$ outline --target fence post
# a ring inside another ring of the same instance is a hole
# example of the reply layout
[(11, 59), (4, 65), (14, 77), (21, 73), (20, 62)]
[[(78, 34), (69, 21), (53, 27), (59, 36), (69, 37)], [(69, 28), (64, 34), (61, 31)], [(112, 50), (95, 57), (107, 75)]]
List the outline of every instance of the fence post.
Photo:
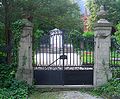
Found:
[(109, 52), (110, 54), (111, 38), (111, 34), (112, 24), (105, 19), (106, 12), (104, 10), (104, 6), (101, 6), (100, 8), (100, 12), (99, 10), (98, 15), (100, 18), (95, 25), (95, 32), (94, 36), (95, 44), (94, 61), (94, 86), (99, 86), (104, 84), (107, 83), (107, 82), (110, 78), (111, 80), (112, 74), (110, 70), (109, 63), (110, 56)]
[(26, 81), (28, 84), (32, 85), (33, 78), (33, 74), (32, 59), (32, 36), (33, 24), (27, 19), (23, 19), (24, 25), (23, 30), (21, 36), (20, 42), (19, 53), (19, 62), (17, 71), (16, 76), (17, 79), (22, 81)]

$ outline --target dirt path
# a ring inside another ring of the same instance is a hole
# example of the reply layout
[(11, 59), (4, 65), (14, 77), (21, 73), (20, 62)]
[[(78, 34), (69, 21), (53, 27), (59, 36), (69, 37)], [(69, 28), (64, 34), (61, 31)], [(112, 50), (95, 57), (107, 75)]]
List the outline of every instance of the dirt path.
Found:
[(63, 91), (62, 93), (61, 91), (58, 97), (60, 97), (57, 99), (103, 99), (103, 98), (92, 96), (88, 94), (79, 92), (80, 91)]
[(39, 93), (41, 92), (37, 91), (35, 92), (32, 94), (31, 94), (29, 98), (32, 99), (104, 99), (99, 97), (98, 97), (90, 95), (86, 93), (83, 93), (79, 91), (63, 91), (49, 92)]

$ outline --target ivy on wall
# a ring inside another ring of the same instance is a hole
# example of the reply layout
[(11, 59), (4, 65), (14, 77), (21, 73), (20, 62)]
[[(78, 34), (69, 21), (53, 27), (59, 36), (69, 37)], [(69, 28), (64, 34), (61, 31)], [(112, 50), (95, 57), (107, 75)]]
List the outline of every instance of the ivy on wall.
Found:
[(15, 80), (15, 74), (17, 70), (18, 62), (18, 53), (20, 44), (19, 43), (21, 37), (22, 29), (24, 25), (24, 22), (21, 20), (19, 20), (15, 22), (12, 25), (12, 31), (13, 35), (12, 44), (12, 63), (8, 65), (9, 64), (0, 64), (0, 99), (27, 99), (28, 93), (28, 85), (26, 83), (19, 81)]

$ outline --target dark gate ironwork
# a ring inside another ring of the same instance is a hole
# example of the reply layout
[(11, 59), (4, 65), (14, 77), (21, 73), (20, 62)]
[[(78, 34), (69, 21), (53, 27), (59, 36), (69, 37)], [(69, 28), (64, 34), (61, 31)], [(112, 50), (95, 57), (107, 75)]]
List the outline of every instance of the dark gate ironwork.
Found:
[(44, 35), (39, 38), (37, 43), (35, 44), (36, 46), (36, 48), (34, 52), (34, 75), (35, 85), (93, 85), (93, 72), (94, 66), (93, 68), (94, 62), (94, 40), (93, 38), (89, 38), (81, 37), (81, 35), (79, 35), (64, 33), (61, 31), (56, 29), (56, 30), (51, 31), (49, 35)]
[(120, 78), (120, 45), (116, 39), (114, 38), (112, 38), (111, 41), (111, 45), (110, 58), (110, 67), (112, 71), (113, 75), (114, 76), (118, 78)]

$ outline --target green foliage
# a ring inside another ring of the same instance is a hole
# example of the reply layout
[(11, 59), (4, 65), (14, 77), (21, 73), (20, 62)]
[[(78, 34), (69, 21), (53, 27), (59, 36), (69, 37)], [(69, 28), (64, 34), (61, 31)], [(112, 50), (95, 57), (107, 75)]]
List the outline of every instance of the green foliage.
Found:
[(23, 25), (23, 23), (21, 20), (17, 21), (15, 23), (14, 22), (12, 26), (14, 26), (12, 28), (13, 32), (12, 30), (13, 34), (13, 37), (14, 35), (12, 43), (13, 45), (13, 49), (12, 50), (13, 54), (12, 58), (13, 56), (12, 61), (12, 63), (8, 65), (6, 64), (0, 64), (0, 76), (1, 74), (0, 79), (0, 85), (1, 89), (3, 87), (9, 87), (11, 83), (10, 84), (11, 79), (13, 79), (14, 78), (17, 67), (18, 61), (18, 51), (19, 43), (21, 35), (21, 30), (23, 29), (21, 29)]
[[(25, 17), (32, 16), (33, 18), (34, 27), (41, 30), (45, 31), (46, 34), (49, 30), (56, 28), (67, 30), (72, 31), (70, 30), (77, 29), (78, 31), (82, 31), (83, 24), (82, 23), (80, 12), (78, 5), (76, 4), (71, 3), (71, 1), (69, 0), (11, 0), (7, 2), (9, 2), (10, 6), (8, 6), (9, 11), (8, 12), (9, 20), (11, 23), (16, 21), (17, 20), (22, 18), (20, 17), (24, 14), (27, 16)], [(3, 22), (4, 24), (4, 17), (5, 13), (4, 11), (4, 7), (1, 7), (0, 10), (0, 22)]]
[(106, 16), (108, 20), (109, 21), (113, 23), (113, 25), (119, 24), (117, 23), (120, 22), (120, 17), (119, 19), (120, 15), (120, 5), (119, 7), (120, 3), (120, 0), (87, 0), (87, 6), (90, 11), (91, 14), (90, 15), (88, 21), (88, 29), (92, 30), (90, 29), (93, 28), (94, 23), (97, 18), (97, 13), (99, 9), (100, 6), (103, 5), (105, 6), (105, 10), (107, 11), (107, 16)]
[[(80, 32), (76, 30), (71, 31), (68, 35), (68, 37), (69, 43), (73, 44), (74, 48), (76, 48), (76, 50), (79, 50), (79, 46), (77, 45), (80, 45), (80, 41), (79, 37), (81, 37), (82, 36)], [(66, 37), (67, 37), (67, 36), (66, 35)]]
[(105, 10), (107, 11), (107, 19), (115, 25), (119, 22), (120, 22), (120, 17), (119, 19), (120, 15), (120, 5), (119, 7), (120, 3), (120, 0), (96, 0), (96, 3), (99, 8), (102, 4), (103, 5), (105, 6)]
[(92, 32), (85, 32), (84, 31), (83, 36), (89, 38), (94, 36), (94, 33)]
[(97, 6), (94, 0), (87, 0), (87, 1), (86, 5), (90, 12), (90, 16), (88, 18), (88, 22), (87, 20), (88, 28), (87, 26), (88, 30), (89, 31), (93, 31), (94, 25), (95, 21), (96, 23), (98, 9), (98, 4)]
[[(24, 25), (24, 22), (21, 20), (19, 20), (15, 22), (12, 24), (13, 41), (12, 42), (14, 46), (12, 50), (13, 54), (13, 59), (12, 63), (17, 66), (18, 62), (17, 64), (18, 60), (18, 52), (19, 48), (18, 50), (19, 44), (19, 42), (21, 37), (22, 29)], [(17, 67), (16, 66), (16, 68), (17, 68)]]
[(26, 83), (19, 81), (15, 80), (11, 80), (10, 84), (11, 82), (11, 86), (8, 88), (0, 88), (0, 99), (27, 99), (28, 93), (28, 85)]
[[(72, 43), (74, 47), (75, 48), (77, 48), (75, 49), (79, 51), (83, 49), (91, 51), (93, 50), (93, 35), (92, 37), (93, 33), (92, 32), (88, 32), (85, 34), (83, 34), (76, 30), (71, 31), (68, 35), (68, 41), (69, 39), (71, 44)], [(87, 35), (87, 33), (88, 33), (88, 34)], [(84, 36), (83, 37), (83, 35), (84, 35)], [(67, 36), (66, 35), (66, 37), (67, 37)]]
[(4, 25), (1, 21), (0, 24), (0, 45), (5, 45), (5, 41), (4, 30)]
[(10, 86), (10, 82), (11, 80), (14, 76), (14, 72), (13, 65), (0, 64), (0, 76), (1, 74), (0, 79), (0, 88), (2, 88), (6, 87), (6, 88)]
[(15, 79), (15, 74), (17, 69), (18, 63), (18, 51), (20, 50), (18, 50), (20, 38), (21, 38), (22, 29), (24, 24), (24, 21), (20, 20), (15, 22), (12, 25), (12, 29), (13, 37), (12, 42), (13, 46), (12, 51), (13, 54), (12, 55), (13, 59), (12, 57), (12, 63), (8, 65), (9, 64), (0, 64), (0, 99), (26, 99), (28, 94), (28, 85), (26, 83), (19, 81), (15, 80), (14, 77)]
[(120, 98), (120, 85), (120, 80), (114, 79), (111, 80), (106, 84), (100, 87), (96, 88), (92, 91), (92, 93), (97, 94), (97, 95), (105, 97), (105, 99), (114, 99), (115, 97), (119, 97), (119, 98), (115, 98), (118, 99)]
[(33, 46), (33, 50), (35, 50), (38, 46), (40, 37), (42, 37), (44, 33), (44, 31), (39, 29), (38, 29), (34, 30), (33, 38), (34, 36), (33, 42), (34, 42)]
[(44, 31), (40, 30), (41, 29), (36, 29), (34, 32), (34, 37), (37, 39), (41, 37), (42, 35), (43, 33), (44, 35)]
[(119, 44), (120, 44), (120, 24), (119, 22), (116, 26), (117, 30), (115, 33), (115, 36)]

